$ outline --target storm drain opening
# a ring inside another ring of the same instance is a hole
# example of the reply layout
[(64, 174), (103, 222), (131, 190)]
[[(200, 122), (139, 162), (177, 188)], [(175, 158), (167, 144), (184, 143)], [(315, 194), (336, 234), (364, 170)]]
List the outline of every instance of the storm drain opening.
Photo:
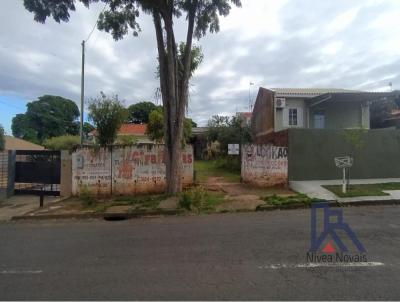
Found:
[(122, 221), (127, 219), (126, 215), (106, 215), (108, 216), (104, 216), (103, 219), (107, 221)]

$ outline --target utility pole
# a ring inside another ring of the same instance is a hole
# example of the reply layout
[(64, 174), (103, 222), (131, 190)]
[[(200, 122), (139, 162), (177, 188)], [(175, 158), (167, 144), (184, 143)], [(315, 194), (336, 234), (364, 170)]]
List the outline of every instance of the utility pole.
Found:
[(82, 44), (82, 61), (81, 80), (81, 97), (80, 124), (80, 144), (82, 147), (83, 141), (83, 128), (84, 108), (84, 77), (85, 57), (85, 40), (83, 40), (81, 46)]

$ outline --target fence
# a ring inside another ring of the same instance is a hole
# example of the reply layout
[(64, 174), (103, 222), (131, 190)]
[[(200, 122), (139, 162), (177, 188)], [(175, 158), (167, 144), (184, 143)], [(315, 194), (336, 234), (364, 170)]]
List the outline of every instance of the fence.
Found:
[(4, 152), (0, 152), (0, 199), (3, 198), (5, 198), (7, 195), (8, 179), (8, 152), (6, 151), (2, 151)]
[(279, 147), (269, 144), (249, 144), (242, 147), (242, 158), (241, 177), (244, 182), (262, 186), (271, 186), (275, 185), (286, 184), (288, 179), (288, 148), (284, 147)]
[[(116, 147), (101, 149), (85, 148), (79, 149), (72, 154), (72, 191), (73, 195), (79, 195), (80, 191), (85, 187), (92, 193), (98, 195), (121, 194), (152, 193), (161, 192), (165, 190), (166, 183), (164, 155), (164, 145), (157, 145), (149, 144), (147, 145), (139, 145), (124, 147)], [(187, 146), (182, 152), (183, 172), (183, 185), (193, 183), (193, 151), (191, 146)]]
[(354, 164), (350, 170), (351, 178), (365, 179), (372, 178), (396, 178), (400, 177), (400, 163), (399, 159), (400, 151), (400, 131), (384, 129), (368, 130), (359, 129), (347, 130), (307, 129), (289, 129), (289, 180), (318, 180), (341, 179), (341, 170), (336, 167), (334, 161), (334, 157), (349, 155), (354, 158)]

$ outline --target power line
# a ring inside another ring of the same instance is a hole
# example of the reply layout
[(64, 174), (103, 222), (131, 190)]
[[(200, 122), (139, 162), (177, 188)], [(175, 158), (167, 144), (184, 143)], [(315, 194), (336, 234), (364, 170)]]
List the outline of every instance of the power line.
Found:
[(97, 25), (101, 14), (103, 13), (107, 5), (107, 3), (106, 3), (103, 8), (99, 15), (98, 16), (96, 21), (93, 27), (86, 40), (84, 41), (87, 42), (89, 40)]

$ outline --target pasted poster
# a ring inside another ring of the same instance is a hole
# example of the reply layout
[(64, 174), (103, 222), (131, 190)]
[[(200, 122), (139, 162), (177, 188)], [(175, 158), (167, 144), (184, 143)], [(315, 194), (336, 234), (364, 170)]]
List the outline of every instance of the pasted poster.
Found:
[(284, 147), (279, 147), (269, 144), (248, 144), (242, 146), (242, 164), (241, 175), (244, 182), (252, 183), (258, 185), (271, 186), (281, 184), (286, 184), (288, 179), (288, 148)]

